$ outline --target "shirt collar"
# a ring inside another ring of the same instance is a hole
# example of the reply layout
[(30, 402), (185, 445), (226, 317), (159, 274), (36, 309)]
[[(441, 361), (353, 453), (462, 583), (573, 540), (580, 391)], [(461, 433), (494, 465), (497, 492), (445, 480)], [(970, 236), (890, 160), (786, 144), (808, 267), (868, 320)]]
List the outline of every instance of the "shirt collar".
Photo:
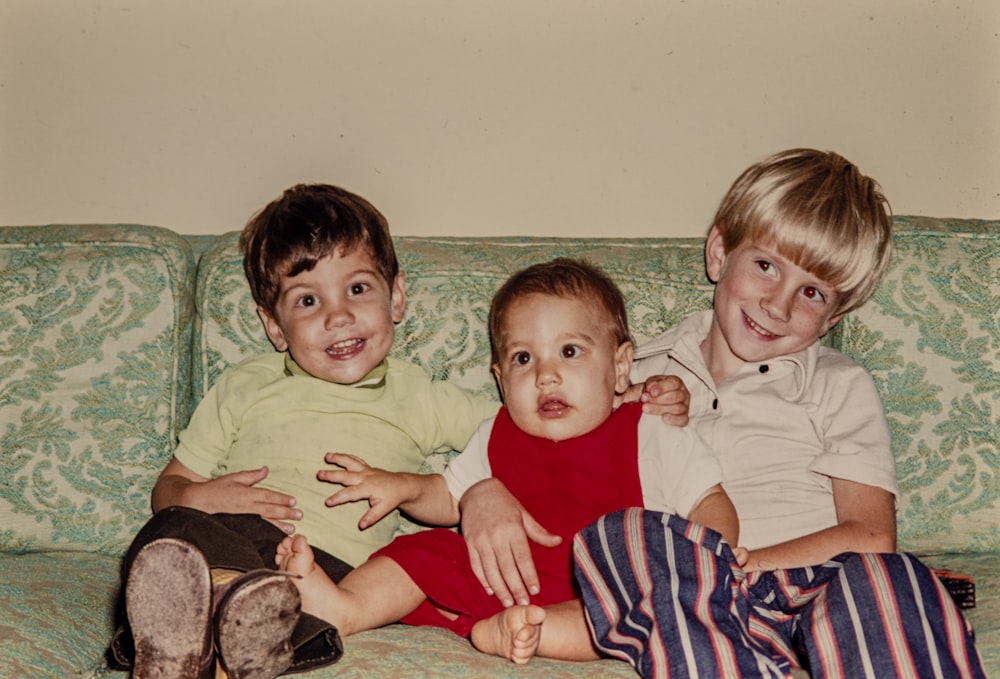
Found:
[[(358, 381), (344, 386), (363, 388), (378, 388), (384, 386), (388, 367), (388, 363), (387, 359), (383, 359), (380, 363), (373, 368), (365, 377)], [(285, 352), (285, 372), (286, 376), (302, 376), (313, 377), (296, 363), (289, 353)]]

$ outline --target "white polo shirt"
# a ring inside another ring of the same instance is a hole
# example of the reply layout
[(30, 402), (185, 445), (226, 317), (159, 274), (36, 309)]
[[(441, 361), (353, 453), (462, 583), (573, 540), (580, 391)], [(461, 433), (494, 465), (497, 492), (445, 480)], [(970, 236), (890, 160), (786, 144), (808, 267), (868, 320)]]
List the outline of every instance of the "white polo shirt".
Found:
[(830, 478), (839, 478), (885, 489), (899, 497), (889, 431), (878, 392), (867, 370), (841, 353), (816, 343), (802, 352), (761, 363), (748, 364), (716, 386), (700, 352), (700, 345), (708, 333), (713, 313), (709, 311), (693, 315), (668, 332), (637, 349), (632, 372), (633, 383), (661, 373), (681, 376), (691, 394), (690, 424), (715, 452), (722, 466), (725, 487), (736, 508), (740, 521), (740, 544), (753, 550), (779, 543), (837, 525)]

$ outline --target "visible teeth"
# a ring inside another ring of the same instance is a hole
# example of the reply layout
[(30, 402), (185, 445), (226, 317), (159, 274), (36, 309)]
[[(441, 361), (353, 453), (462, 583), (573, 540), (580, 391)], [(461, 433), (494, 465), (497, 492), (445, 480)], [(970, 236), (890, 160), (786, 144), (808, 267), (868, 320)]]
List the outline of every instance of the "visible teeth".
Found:
[(328, 348), (328, 351), (339, 351), (352, 349), (361, 344), (363, 340), (359, 339), (352, 339), (335, 343)]
[(756, 323), (751, 319), (747, 317), (748, 322), (751, 327), (756, 331), (761, 334), (770, 336), (774, 334)]

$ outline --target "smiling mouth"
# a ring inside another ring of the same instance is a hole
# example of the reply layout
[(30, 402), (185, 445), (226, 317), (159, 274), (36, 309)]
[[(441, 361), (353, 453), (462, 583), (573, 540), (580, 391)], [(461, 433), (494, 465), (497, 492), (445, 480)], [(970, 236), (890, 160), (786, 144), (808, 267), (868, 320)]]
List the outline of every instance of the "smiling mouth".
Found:
[(364, 344), (365, 340), (360, 338), (354, 338), (352, 339), (343, 341), (332, 344), (325, 350), (327, 354), (335, 358), (352, 356), (359, 351)]
[(745, 313), (743, 314), (746, 325), (755, 332), (765, 338), (777, 338), (779, 335), (774, 334), (758, 324)]

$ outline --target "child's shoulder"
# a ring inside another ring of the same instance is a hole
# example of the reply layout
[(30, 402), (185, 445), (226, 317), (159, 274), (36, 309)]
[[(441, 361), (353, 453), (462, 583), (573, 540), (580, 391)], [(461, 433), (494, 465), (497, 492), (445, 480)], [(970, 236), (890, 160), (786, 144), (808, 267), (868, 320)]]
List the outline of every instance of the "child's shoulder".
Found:
[(271, 352), (269, 353), (255, 355), (242, 360), (226, 368), (221, 374), (216, 382), (221, 387), (244, 389), (270, 383), (286, 374), (285, 353)]
[(848, 376), (855, 375), (862, 373), (868, 375), (867, 369), (854, 359), (838, 350), (824, 345), (819, 345), (817, 353), (817, 372), (837, 374), (843, 374)]
[(226, 369), (226, 373), (281, 373), (285, 372), (286, 360), (286, 353), (276, 351), (253, 355), (238, 362)]

